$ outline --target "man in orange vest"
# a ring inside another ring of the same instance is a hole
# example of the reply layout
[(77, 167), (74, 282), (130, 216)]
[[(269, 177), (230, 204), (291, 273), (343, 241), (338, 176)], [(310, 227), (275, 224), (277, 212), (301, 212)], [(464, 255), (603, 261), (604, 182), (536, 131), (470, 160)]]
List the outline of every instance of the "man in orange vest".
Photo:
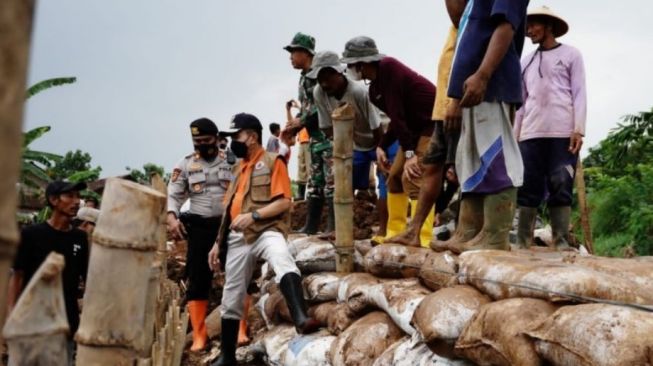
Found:
[[(214, 366), (236, 365), (235, 355), (239, 324), (243, 311), (243, 301), (258, 259), (266, 260), (276, 275), (275, 279), (279, 284), (298, 332), (302, 334), (311, 333), (319, 329), (319, 322), (307, 316), (300, 273), (287, 247), (287, 237), (290, 222), (291, 194), (290, 182), (285, 161), (277, 154), (266, 152), (262, 146), (262, 125), (256, 117), (249, 114), (242, 113), (233, 117), (230, 131), (223, 134), (231, 136), (231, 150), (241, 161), (234, 166), (233, 173), (234, 177), (225, 196), (224, 204), (226, 208), (217, 241), (209, 254), (209, 264), (213, 270), (220, 268), (219, 258), (224, 258), (225, 282), (222, 299), (222, 332), (221, 336), (222, 354)], [(220, 256), (220, 248), (227, 248), (227, 255)]]

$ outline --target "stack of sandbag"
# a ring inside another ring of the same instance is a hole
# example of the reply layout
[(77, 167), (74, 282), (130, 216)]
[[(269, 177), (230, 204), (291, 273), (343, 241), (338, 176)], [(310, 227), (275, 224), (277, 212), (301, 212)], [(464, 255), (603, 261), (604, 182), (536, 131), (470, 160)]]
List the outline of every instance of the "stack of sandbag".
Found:
[(502, 251), (481, 250), (463, 253), (459, 257), (459, 267), (460, 281), (473, 286), (496, 300), (501, 299), (527, 297), (538, 298), (554, 302), (583, 301), (587, 299), (609, 300), (635, 304), (653, 304), (653, 286), (639, 283), (628, 276), (622, 275), (577, 264), (566, 263), (553, 257), (546, 258)]
[(331, 366), (329, 355), (330, 349), (336, 338), (327, 331), (323, 330), (309, 335), (299, 335), (293, 338), (288, 344), (284, 360), (286, 366)]
[(364, 261), (365, 270), (369, 273), (382, 278), (403, 278), (418, 277), (420, 270), (428, 255), (432, 252), (430, 249), (418, 247), (412, 247), (394, 244), (383, 244), (374, 247), (365, 254)]
[(436, 291), (442, 288), (454, 286), (454, 285), (458, 284), (458, 257), (449, 251), (441, 252), (435, 252), (431, 251), (427, 256), (419, 272), (419, 277), (422, 283), (431, 290)]
[[(335, 263), (336, 253), (335, 245), (328, 241), (320, 239), (318, 236), (292, 235), (288, 241), (290, 251), (294, 258), (297, 266), (304, 275), (321, 272), (335, 271), (336, 267)], [(367, 240), (358, 240), (354, 242), (355, 250), (354, 255), (355, 269), (363, 271), (363, 254), (358, 250), (367, 251), (372, 247), (369, 239)]]
[(380, 357), (375, 360), (373, 366), (463, 366), (472, 365), (464, 360), (448, 358), (435, 353), (424, 343), (415, 338), (404, 337), (388, 348)]

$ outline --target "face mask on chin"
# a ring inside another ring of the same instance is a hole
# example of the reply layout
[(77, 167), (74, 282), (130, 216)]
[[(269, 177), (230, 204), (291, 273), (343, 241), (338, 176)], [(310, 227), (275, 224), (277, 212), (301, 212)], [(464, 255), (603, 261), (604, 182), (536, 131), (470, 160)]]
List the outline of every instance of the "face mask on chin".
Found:
[(363, 80), (362, 72), (359, 70), (357, 70), (355, 66), (351, 66), (347, 68), (347, 74), (352, 80), (359, 81)]

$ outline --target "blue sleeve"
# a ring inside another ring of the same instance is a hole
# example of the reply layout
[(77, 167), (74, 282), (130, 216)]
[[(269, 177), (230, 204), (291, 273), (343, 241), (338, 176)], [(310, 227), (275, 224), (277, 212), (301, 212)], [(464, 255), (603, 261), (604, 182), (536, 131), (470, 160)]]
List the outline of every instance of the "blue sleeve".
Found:
[(511, 24), (514, 30), (516, 30), (523, 26), (526, 14), (526, 10), (528, 5), (529, 0), (495, 0), (492, 7), (491, 14), (491, 18), (497, 23), (505, 20)]

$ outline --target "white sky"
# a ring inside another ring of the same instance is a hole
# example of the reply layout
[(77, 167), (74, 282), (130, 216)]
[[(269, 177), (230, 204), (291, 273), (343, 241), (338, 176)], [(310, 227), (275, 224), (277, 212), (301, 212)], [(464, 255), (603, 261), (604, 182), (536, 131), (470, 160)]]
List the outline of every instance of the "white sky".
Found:
[[(199, 117), (210, 117), (221, 128), (226, 128), (231, 116), (239, 112), (254, 113), (264, 124), (285, 120), (284, 101), (296, 97), (298, 72), (290, 67), (287, 51), (282, 50), (297, 30), (316, 36), (318, 50), (331, 50), (341, 53), (346, 41), (357, 35), (373, 36), (382, 52), (395, 57), (434, 82), (437, 62), (449, 24), (443, 0), (272, 1), (256, 0), (223, 1), (123, 0), (59, 0), (38, 2), (29, 77), (30, 84), (52, 77), (77, 76), (77, 84), (52, 89), (31, 99), (27, 105), (25, 129), (51, 124), (53, 130), (34, 144), (34, 148), (59, 153), (79, 149), (91, 153), (94, 165), (103, 166), (103, 175), (123, 174), (125, 166), (139, 167), (150, 161), (169, 169), (184, 155), (192, 151), (187, 124)], [(652, 109), (653, 82), (650, 69), (653, 64), (652, 29), (653, 0), (600, 1), (580, 0), (533, 0), (529, 6), (549, 5), (569, 22), (571, 31), (559, 41), (579, 47), (585, 59), (589, 99), (586, 147), (597, 144), (624, 115)], [(291, 176), (296, 175), (296, 160), (291, 160)], [(534, 48), (528, 39), (525, 54)]]

